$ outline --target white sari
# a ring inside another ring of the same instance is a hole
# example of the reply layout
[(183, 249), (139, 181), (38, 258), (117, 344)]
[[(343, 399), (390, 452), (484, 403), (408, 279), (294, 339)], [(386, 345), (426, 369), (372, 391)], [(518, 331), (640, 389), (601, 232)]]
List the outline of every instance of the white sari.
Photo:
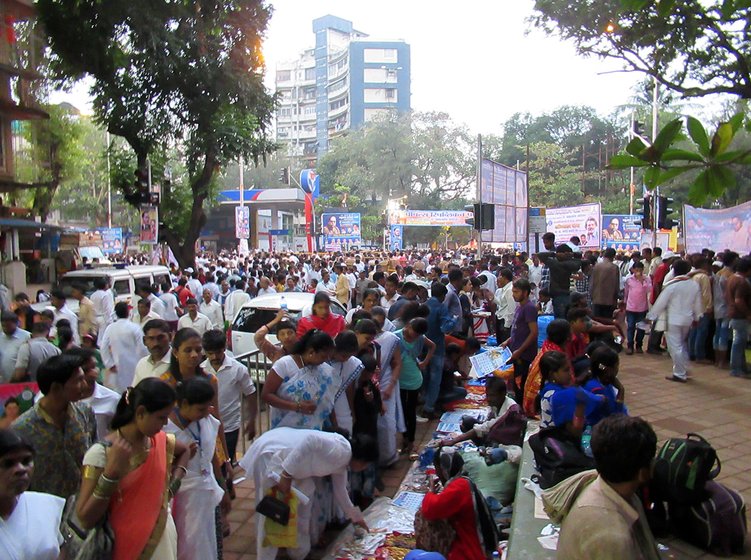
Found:
[(335, 396), (334, 410), (338, 427), (346, 430), (352, 435), (353, 424), (353, 420), (347, 393), (348, 388), (358, 379), (363, 369), (362, 361), (355, 357), (351, 357), (345, 362), (333, 362), (330, 364), (333, 370), (335, 379), (339, 386), (338, 390)]
[[(380, 465), (389, 465), (398, 460), (396, 438), (397, 432), (402, 433), (406, 430), (401, 402), (399, 382), (397, 381), (394, 386), (389, 399), (382, 399), (386, 410), (385, 414), (380, 415), (378, 419), (378, 429), (379, 461)], [(391, 332), (381, 332), (375, 340), (381, 347), (380, 377), (379, 381), (382, 392), (384, 387), (391, 385), (392, 372), (391, 361), (394, 351), (399, 351), (399, 338)]]
[(0, 517), (0, 557), (4, 560), (54, 560), (58, 558), (63, 540), (59, 530), (65, 500), (59, 497), (48, 494), (27, 491), (20, 495), (15, 508), (9, 518), (5, 520)]

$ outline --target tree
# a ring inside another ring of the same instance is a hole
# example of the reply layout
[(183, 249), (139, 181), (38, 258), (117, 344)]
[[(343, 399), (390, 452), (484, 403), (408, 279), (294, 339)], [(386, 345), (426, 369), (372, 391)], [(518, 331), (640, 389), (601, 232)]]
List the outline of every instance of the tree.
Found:
[[(37, 4), (39, 16), (48, 33), (51, 52), (51, 67), (57, 78), (69, 82), (88, 76), (94, 82), (91, 89), (95, 118), (111, 133), (123, 137), (134, 157), (121, 159), (122, 164), (132, 160), (131, 171), (146, 172), (148, 159), (152, 159), (152, 176), (159, 182), (162, 176), (153, 172), (168, 167), (167, 155), (178, 156), (185, 173), (173, 180), (172, 193), (163, 193), (161, 234), (183, 267), (195, 262), (195, 243), (206, 220), (204, 203), (210, 196), (218, 170), (241, 157), (253, 162), (264, 158), (276, 148), (267, 136), (275, 101), (263, 87), (263, 63), (260, 44), (271, 13), (261, 0), (107, 0), (40, 0)], [(116, 170), (113, 184), (122, 190), (126, 200), (136, 205), (138, 196), (132, 175)]]
[(751, 50), (748, 33), (748, 23), (751, 19), (751, 3), (744, 1), (722, 0), (606, 0), (595, 2), (588, 0), (536, 0), (532, 23), (547, 32), (572, 41), (580, 54), (616, 59), (623, 62), (626, 70), (642, 72), (651, 76), (666, 87), (687, 97), (700, 97), (717, 93), (731, 94), (746, 99), (751, 98)]

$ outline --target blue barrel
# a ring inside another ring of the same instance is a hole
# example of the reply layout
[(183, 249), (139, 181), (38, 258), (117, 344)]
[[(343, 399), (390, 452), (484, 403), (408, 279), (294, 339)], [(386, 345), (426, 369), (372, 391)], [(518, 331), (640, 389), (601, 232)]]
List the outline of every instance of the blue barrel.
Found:
[(547, 339), (547, 326), (556, 318), (552, 315), (540, 315), (537, 320), (538, 328), (538, 349), (542, 347), (543, 342)]

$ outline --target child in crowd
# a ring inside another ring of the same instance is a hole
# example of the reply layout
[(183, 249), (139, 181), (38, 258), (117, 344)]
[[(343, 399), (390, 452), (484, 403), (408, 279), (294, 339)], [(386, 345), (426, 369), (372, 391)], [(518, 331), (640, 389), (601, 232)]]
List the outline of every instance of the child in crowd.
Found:
[(540, 388), (544, 383), (541, 371), (541, 359), (547, 352), (556, 351), (565, 354), (565, 350), (571, 338), (571, 327), (567, 321), (563, 319), (555, 319), (549, 323), (546, 329), (546, 333), (547, 337), (543, 343), (541, 348), (530, 367), (530, 372), (523, 389), (523, 399), (517, 399), (523, 406), (523, 410), (528, 417), (535, 417), (539, 414), (538, 399)]
[(587, 424), (594, 426), (602, 419), (612, 414), (629, 414), (624, 402), (625, 396), (625, 390), (618, 377), (619, 357), (617, 352), (600, 342), (592, 344), (587, 352), (590, 356), (591, 370), (591, 375), (584, 385), (584, 389), (595, 395), (601, 395), (605, 397), (603, 406), (595, 408), (586, 418)]
[(604, 404), (605, 399), (604, 395), (594, 395), (580, 387), (572, 386), (571, 366), (565, 354), (558, 351), (551, 351), (541, 357), (540, 366), (543, 382), (543, 387), (540, 393), (540, 428), (561, 427), (573, 417), (577, 428), (583, 428), (586, 418)]
[[(464, 351), (458, 344), (451, 343), (446, 346), (444, 363), (441, 382), (437, 404), (439, 405), (463, 399), (468, 394), (462, 383), (462, 376), (460, 371), (460, 367)], [(459, 372), (459, 377), (455, 374)]]
[[(428, 321), (422, 317), (417, 317), (410, 320), (403, 329), (395, 332), (400, 341), (400, 349), (402, 361), (402, 366), (400, 378), (400, 394), (406, 427), (401, 454), (410, 456), (413, 452), (416, 427), (418, 396), (423, 383), (423, 372), (432, 359), (436, 347), (434, 343), (425, 336), (428, 329)], [(426, 349), (424, 360), (420, 358)]]
[(589, 318), (586, 309), (578, 308), (569, 310), (567, 314), (567, 319), (569, 323), (571, 332), (571, 337), (565, 347), (565, 351), (570, 360), (574, 360), (575, 358), (584, 354), (589, 343), (589, 338), (587, 333), (589, 324)]
[(336, 381), (340, 384), (335, 397), (334, 408), (334, 415), (337, 427), (346, 430), (349, 435), (353, 432), (353, 421), (352, 408), (355, 390), (355, 382), (359, 379), (362, 368), (362, 362), (355, 356), (359, 348), (357, 335), (351, 331), (343, 331), (336, 336), (334, 341), (335, 347), (330, 364), (334, 372)]
[[(380, 393), (377, 385), (373, 380), (377, 370), (377, 360), (373, 354), (366, 351), (358, 354), (358, 358), (362, 363), (362, 369), (353, 394), (353, 437), (364, 435), (371, 437), (376, 444), (377, 450), (378, 426), (378, 418), (384, 411)], [(367, 467), (363, 472), (351, 472), (350, 484), (352, 501), (364, 510), (371, 503), (374, 497), (376, 478), (376, 468), (377, 460)]]
[(554, 311), (553, 310), (553, 306), (551, 296), (548, 288), (543, 288), (539, 290), (538, 301), (537, 303), (538, 307), (539, 314), (544, 315), (552, 315)]
[(200, 558), (209, 560), (218, 558), (218, 550), (216, 526), (210, 520), (214, 519), (216, 508), (221, 502), (225, 511), (229, 509), (229, 501), (219, 461), (215, 452), (220, 422), (209, 413), (216, 393), (210, 382), (200, 376), (182, 381), (177, 387), (177, 406), (170, 415), (165, 431), (175, 434), (177, 440), (188, 446), (195, 446), (196, 450), (187, 467), (187, 472), (175, 497), (172, 511), (178, 534), (178, 560)]

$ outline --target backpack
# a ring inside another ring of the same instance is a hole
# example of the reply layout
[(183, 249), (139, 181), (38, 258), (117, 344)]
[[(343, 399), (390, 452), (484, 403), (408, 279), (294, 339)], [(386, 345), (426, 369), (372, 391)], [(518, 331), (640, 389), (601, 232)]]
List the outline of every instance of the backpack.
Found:
[(654, 486), (660, 497), (669, 502), (681, 504), (696, 504), (706, 498), (705, 486), (707, 482), (713, 479), (720, 473), (721, 463), (713, 447), (701, 435), (690, 433), (684, 438), (672, 438), (666, 441), (656, 457), (653, 474)]
[(477, 486), (468, 477), (464, 477), (468, 482), (470, 486), (472, 494), (477, 524), (478, 537), (482, 548), (489, 555), (497, 551), (500, 535), (498, 528), (485, 498)]
[(517, 404), (510, 406), (503, 416), (499, 417), (488, 432), (485, 439), (490, 443), (495, 443), (503, 445), (512, 445), (523, 446), (523, 439), (527, 424), (527, 420)]
[(529, 444), (534, 454), (535, 463), (540, 473), (540, 487), (544, 489), (549, 488), (570, 477), (583, 471), (595, 468), (594, 460), (586, 455), (581, 448), (580, 441), (570, 435), (558, 426), (541, 430), (529, 437)]
[(745, 502), (740, 494), (716, 482), (709, 480), (705, 487), (707, 498), (693, 505), (673, 503), (669, 504), (670, 522), (675, 534), (687, 542), (717, 555), (743, 554), (747, 530), (747, 526)]

